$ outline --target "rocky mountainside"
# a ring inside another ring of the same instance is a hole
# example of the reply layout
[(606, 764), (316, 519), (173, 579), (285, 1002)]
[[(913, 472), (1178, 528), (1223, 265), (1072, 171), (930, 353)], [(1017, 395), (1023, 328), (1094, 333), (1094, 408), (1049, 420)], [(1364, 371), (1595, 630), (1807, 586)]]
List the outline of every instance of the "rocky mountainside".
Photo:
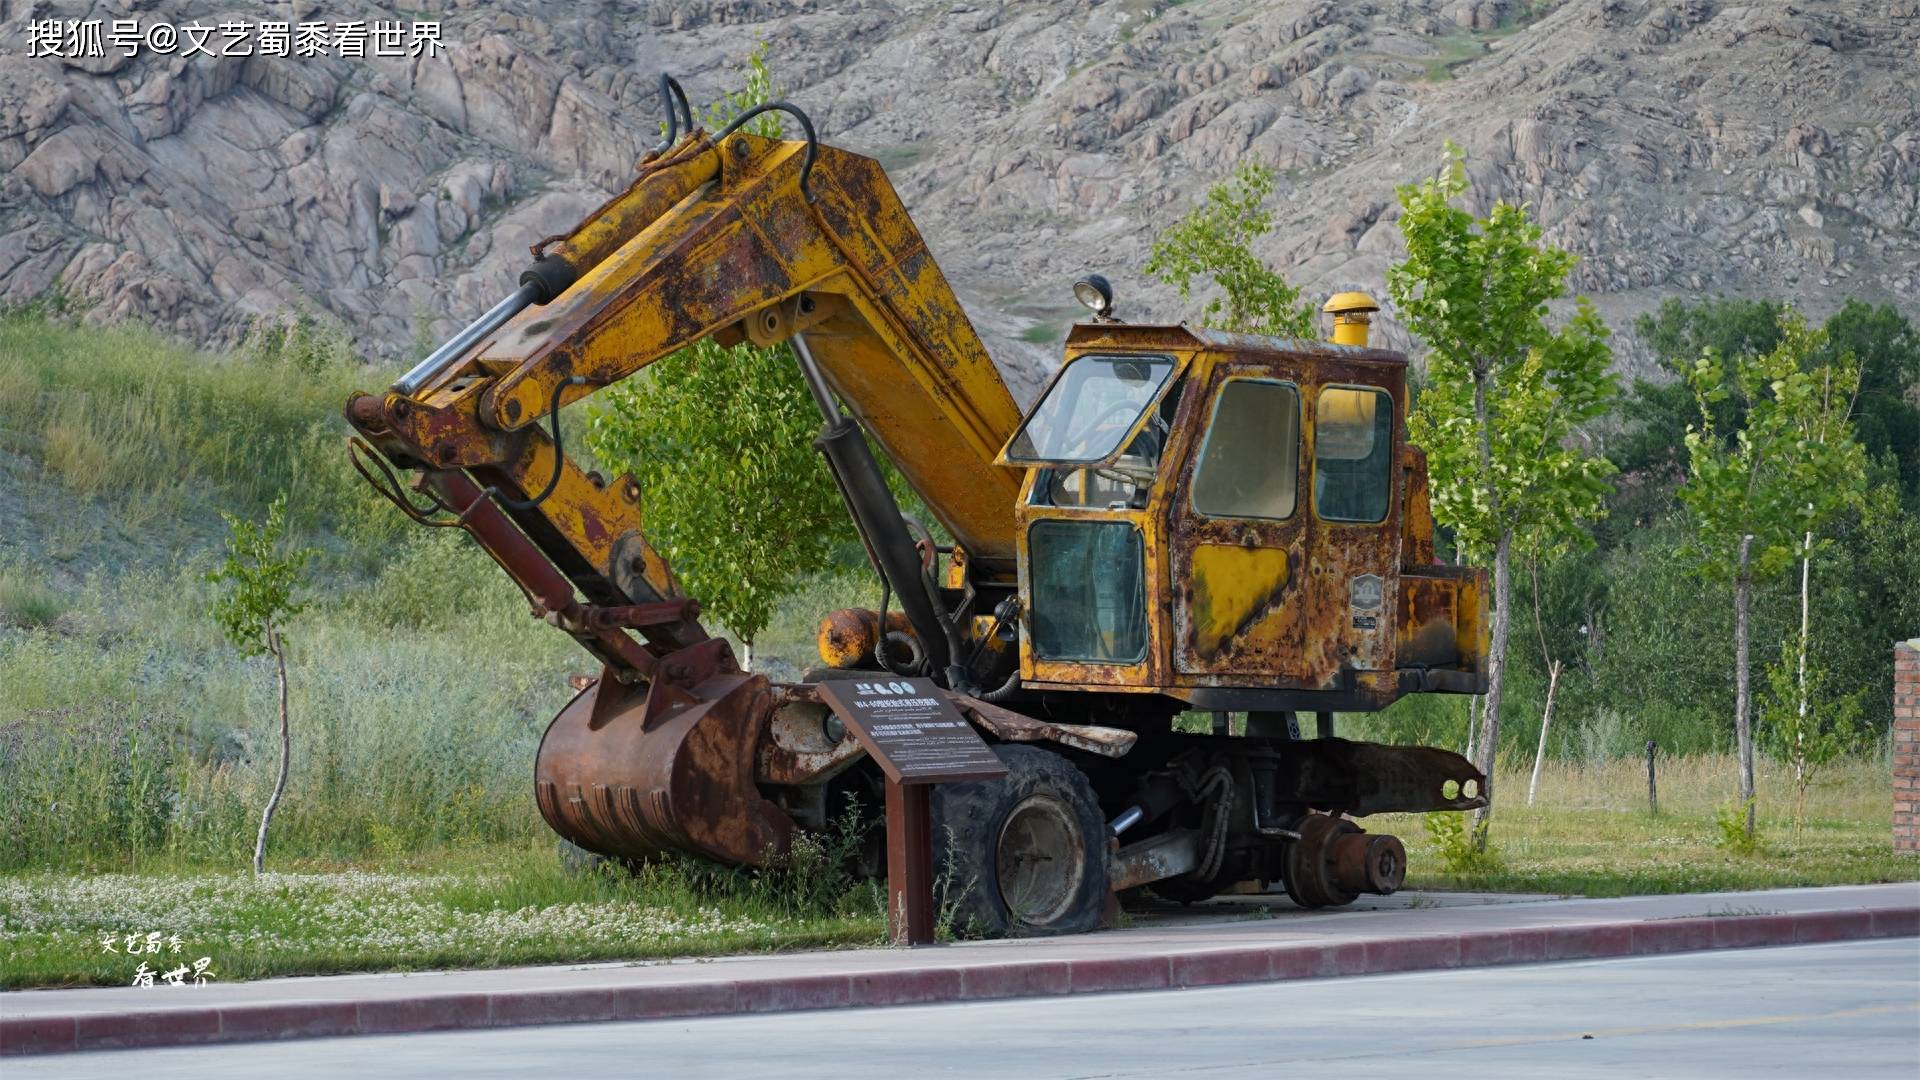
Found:
[[(100, 319), (140, 317), (199, 341), (233, 341), (253, 318), (303, 309), (341, 320), (364, 352), (400, 364), (423, 337), (443, 337), (508, 289), (532, 240), (566, 228), (624, 181), (657, 132), (656, 74), (676, 72), (700, 101), (736, 86), (742, 59), (762, 40), (777, 81), (813, 115), (825, 139), (883, 161), (996, 354), (1029, 387), (1053, 329), (1073, 314), (1068, 282), (1092, 268), (1116, 280), (1123, 314), (1179, 317), (1180, 305), (1139, 273), (1152, 235), (1239, 160), (1253, 156), (1281, 170), (1274, 230), (1263, 251), (1318, 297), (1348, 286), (1379, 292), (1396, 250), (1394, 186), (1432, 172), (1449, 137), (1466, 149), (1476, 202), (1530, 201), (1555, 242), (1581, 255), (1575, 280), (1617, 327), (1667, 296), (1711, 292), (1788, 297), (1821, 314), (1849, 295), (1914, 308), (1920, 284), (1920, 0), (1737, 3), (1724, 0), (742, 0), (415, 0), (404, 10), (350, 0), (1, 2), (6, 36), (0, 72), (0, 298), (17, 303), (57, 286)], [(439, 19), (447, 51), (433, 57), (27, 56), (28, 20), (56, 17), (216, 23), (228, 20)]]

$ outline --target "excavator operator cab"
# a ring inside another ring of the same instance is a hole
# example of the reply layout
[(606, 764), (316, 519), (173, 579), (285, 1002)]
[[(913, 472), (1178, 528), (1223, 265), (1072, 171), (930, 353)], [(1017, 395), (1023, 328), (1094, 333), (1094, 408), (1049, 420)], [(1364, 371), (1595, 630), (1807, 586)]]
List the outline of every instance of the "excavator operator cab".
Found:
[[(1077, 324), (1067, 341), (1065, 362), (1000, 454), (999, 464), (1027, 470), (1016, 518), (1022, 604), (1021, 679), (1033, 689), (1103, 687), (1170, 694), (1200, 708), (1273, 710), (1303, 707), (1302, 693), (1315, 694), (1314, 708), (1379, 708), (1403, 691), (1395, 662), (1401, 619), (1394, 606), (1403, 564), (1429, 536), (1423, 484), (1407, 499), (1417, 451), (1405, 446), (1405, 357), (1349, 340), (1325, 344), (1198, 329), (1099, 322)], [(1403, 544), (1410, 517), (1416, 538)]]

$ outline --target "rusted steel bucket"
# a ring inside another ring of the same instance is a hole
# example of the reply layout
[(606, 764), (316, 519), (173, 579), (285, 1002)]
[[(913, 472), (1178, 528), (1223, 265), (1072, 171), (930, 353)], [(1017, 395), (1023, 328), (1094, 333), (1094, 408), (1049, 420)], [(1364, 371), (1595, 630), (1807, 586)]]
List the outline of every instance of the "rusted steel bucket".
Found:
[[(671, 850), (738, 865), (758, 865), (788, 848), (795, 825), (784, 811), (761, 796), (754, 782), (756, 744), (777, 698), (764, 676), (726, 671), (682, 691), (664, 685), (628, 687), (604, 677), (571, 700), (551, 722), (535, 760), (536, 801), (545, 820), (557, 833), (590, 852), (642, 860)], [(669, 698), (648, 705), (650, 692)]]

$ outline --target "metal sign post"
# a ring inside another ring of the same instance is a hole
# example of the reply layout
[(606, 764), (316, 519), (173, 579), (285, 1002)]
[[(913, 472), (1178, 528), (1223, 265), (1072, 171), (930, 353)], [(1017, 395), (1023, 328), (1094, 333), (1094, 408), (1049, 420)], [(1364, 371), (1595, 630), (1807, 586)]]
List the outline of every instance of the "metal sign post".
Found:
[(877, 678), (869, 680), (836, 680), (817, 683), (816, 690), (879, 765), (884, 772), (889, 886), (889, 936), (895, 945), (919, 945), (932, 943), (935, 925), (930, 790), (937, 783), (997, 779), (1006, 775), (1007, 768), (932, 680), (921, 678)]

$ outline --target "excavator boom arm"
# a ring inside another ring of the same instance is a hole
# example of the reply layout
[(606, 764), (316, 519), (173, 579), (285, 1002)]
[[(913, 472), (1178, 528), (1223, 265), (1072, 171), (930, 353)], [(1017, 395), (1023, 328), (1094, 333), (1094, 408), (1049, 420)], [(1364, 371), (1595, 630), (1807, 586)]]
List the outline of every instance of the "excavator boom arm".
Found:
[[(357, 396), (347, 417), (389, 462), (421, 470), (420, 487), (456, 515), (520, 584), (540, 612), (635, 682), (651, 679), (629, 638), (603, 610), (671, 600), (677, 592), (671, 573), (641, 533), (641, 492), (629, 477), (606, 484), (574, 467), (559, 444), (558, 409), (703, 338), (771, 346), (801, 333), (819, 377), (882, 448), (978, 568), (1010, 577), (1016, 556), (1014, 509), (1020, 478), (992, 461), (1020, 419), (1017, 406), (881, 167), (870, 159), (810, 141), (777, 141), (738, 130), (716, 138), (697, 131), (643, 164), (633, 184), (565, 235), (542, 242), (518, 292), (381, 397)], [(690, 617), (642, 630), (649, 655), (686, 647), (707, 637)], [(575, 611), (554, 570), (586, 599)]]

